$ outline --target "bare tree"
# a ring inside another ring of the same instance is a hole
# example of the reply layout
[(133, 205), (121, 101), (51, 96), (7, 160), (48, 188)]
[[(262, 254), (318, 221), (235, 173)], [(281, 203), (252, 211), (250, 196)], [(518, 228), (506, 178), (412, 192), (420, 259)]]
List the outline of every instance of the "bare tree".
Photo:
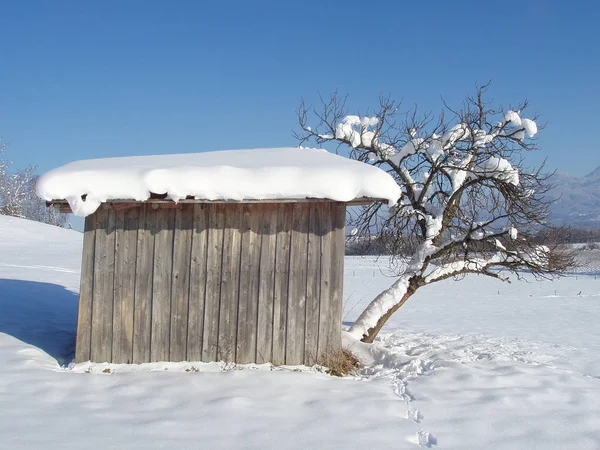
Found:
[(4, 184), (4, 180), (5, 180), (9, 164), (4, 157), (4, 153), (7, 146), (4, 142), (0, 142), (0, 189)]
[(557, 244), (536, 244), (530, 238), (548, 225), (546, 220), (550, 203), (544, 196), (550, 187), (548, 183), (550, 175), (543, 172), (543, 168), (529, 169), (524, 166), (524, 153), (537, 149), (534, 137), (539, 129), (535, 121), (522, 117), (528, 102), (506, 110), (494, 107), (484, 99), (487, 86), (481, 86), (457, 110), (445, 104), (440, 116), (418, 114), (417, 107), (402, 113), (399, 104), (388, 98), (381, 98), (377, 110), (362, 117), (347, 114), (344, 98), (336, 93), (316, 108), (308, 108), (303, 102), (297, 112), (301, 129), (296, 135), (300, 142), (335, 143), (348, 149), (350, 157), (378, 166), (392, 175), (403, 190), (398, 203), (390, 208), (380, 203), (365, 207), (349, 219), (359, 237), (376, 236), (395, 257), (398, 279), (370, 303), (349, 330), (353, 336), (371, 343), (388, 319), (421, 287), (442, 280), (474, 273), (508, 281), (507, 272), (520, 276), (522, 270), (537, 277), (554, 277), (573, 264), (573, 255)]
[(26, 212), (28, 202), (32, 201), (32, 191), (34, 191), (33, 172), (33, 167), (29, 167), (20, 171), (10, 173), (6, 171), (3, 177), (2, 184), (0, 187), (0, 214), (23, 218), (27, 218)]
[(64, 227), (67, 221), (67, 215), (61, 212), (56, 208), (47, 206), (45, 201), (38, 196), (35, 189), (39, 175), (33, 175), (30, 180), (29, 186), (28, 197), (24, 205), (24, 217), (28, 219), (37, 221), (51, 225), (62, 227)]
[(2, 144), (0, 147), (0, 214), (28, 219), (59, 226), (63, 226), (66, 222), (66, 215), (60, 213), (53, 208), (48, 208), (43, 200), (38, 197), (35, 190), (35, 187), (38, 177), (33, 166), (29, 166), (24, 169), (16, 171), (10, 171), (11, 164), (4, 156), (6, 145)]

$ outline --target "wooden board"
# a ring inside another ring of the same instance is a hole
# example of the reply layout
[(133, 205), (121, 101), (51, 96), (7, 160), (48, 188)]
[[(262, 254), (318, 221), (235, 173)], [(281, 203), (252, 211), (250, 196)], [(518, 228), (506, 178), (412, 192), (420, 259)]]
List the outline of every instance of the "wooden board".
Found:
[(313, 365), (317, 363), (318, 355), (318, 344), (320, 313), (320, 294), (321, 272), (321, 231), (319, 222), (323, 217), (323, 204), (311, 204), (308, 209), (308, 220), (307, 269), (306, 301), (305, 338), (304, 349), (305, 347), (304, 360), (304, 364), (309, 365)]
[(153, 279), (152, 312), (152, 321), (150, 361), (168, 361), (169, 357), (170, 331), (171, 290), (172, 272), (173, 247), (174, 227), (174, 215), (170, 210), (158, 209), (155, 225), (155, 237)]
[(83, 245), (80, 288), (78, 308), (78, 318), (75, 361), (77, 363), (89, 361), (91, 357), (91, 338), (92, 316), (93, 290), (95, 247), (96, 219), (96, 215), (94, 214), (86, 217)]
[(287, 331), (286, 344), (286, 365), (304, 364), (304, 343), (306, 299), (307, 272), (308, 216), (308, 208), (302, 203), (292, 204), (292, 225), (290, 249), (290, 256), (289, 275)]
[(223, 233), (220, 299), (218, 338), (218, 360), (232, 362), (236, 360), (237, 335), (236, 330), (238, 322), (239, 282), (241, 239), (242, 235), (240, 226), (244, 205), (231, 205), (226, 210)]
[(317, 349), (318, 353), (317, 359), (322, 362), (326, 361), (330, 355), (329, 338), (331, 334), (330, 330), (335, 324), (333, 318), (332, 303), (331, 269), (332, 271), (332, 246), (331, 242), (333, 235), (331, 229), (333, 221), (332, 203), (321, 209), (320, 230), (320, 291), (319, 328)]
[(221, 279), (223, 235), (223, 231), (225, 215), (225, 207), (222, 205), (208, 205), (209, 230), (208, 234), (207, 249), (206, 290), (204, 312), (204, 324), (202, 346), (202, 361), (217, 361), (218, 338), (219, 328), (219, 311)]
[[(195, 199), (181, 199), (176, 203), (172, 200), (164, 198), (164, 194), (161, 198), (152, 198), (142, 202), (136, 202), (129, 200), (121, 200), (115, 199), (106, 203), (117, 210), (118, 209), (137, 207), (142, 207), (145, 205), (160, 205), (160, 207), (176, 207), (180, 204), (239, 204), (243, 202), (235, 200), (217, 200)], [(291, 198), (289, 199), (270, 199), (267, 204), (316, 203), (331, 203), (331, 199), (301, 198)], [(389, 200), (381, 198), (369, 198), (363, 197), (347, 201), (346, 204), (354, 206), (367, 205), (377, 202), (387, 204)], [(46, 202), (46, 206), (58, 208), (59, 212), (64, 213), (72, 213), (71, 207), (66, 200), (56, 200)], [(248, 199), (243, 201), (244, 204), (252, 204), (256, 203), (265, 204), (265, 200), (255, 199)]]
[(188, 313), (189, 303), (190, 277), (191, 251), (193, 224), (193, 205), (183, 205), (175, 211), (175, 220), (171, 290), (170, 342), (169, 361), (185, 361), (187, 356)]
[(200, 361), (202, 358), (202, 342), (204, 326), (204, 308), (206, 284), (207, 250), (208, 224), (208, 207), (200, 204), (193, 205), (193, 231), (191, 253), (189, 307), (188, 318), (187, 349), (187, 359), (190, 361)]
[(114, 285), (115, 229), (115, 215), (114, 211), (100, 207), (96, 213), (97, 217), (96, 242), (94, 257), (93, 295), (92, 316), (91, 343), (91, 360), (95, 362), (112, 362), (112, 340)]
[(287, 333), (287, 311), (289, 270), (290, 256), (290, 240), (292, 224), (292, 210), (289, 204), (279, 204), (277, 208), (276, 260), (275, 263), (274, 284), (273, 333), (272, 362), (277, 365), (281, 365), (285, 364)]
[(131, 209), (116, 213), (115, 234), (116, 232), (115, 253), (114, 296), (113, 323), (113, 349), (112, 362), (128, 364), (133, 362), (133, 337), (134, 331), (133, 327), (134, 319), (136, 264), (137, 242), (137, 234), (139, 223), (139, 209)]
[(262, 212), (262, 205), (245, 205), (243, 214), (241, 227), (243, 232), (241, 246), (241, 256), (239, 280), (239, 292), (237, 334), (236, 363), (248, 363), (256, 361), (257, 324), (258, 320), (258, 295), (260, 268), (260, 248), (261, 244), (259, 230), (259, 216)]
[(346, 209), (344, 204), (340, 203), (335, 203), (332, 205), (333, 215), (331, 255), (332, 260), (331, 269), (331, 301), (330, 334), (328, 340), (328, 347), (333, 350), (341, 348), (341, 332), (343, 301), (343, 285), (344, 263), (345, 237), (345, 227)]
[(258, 304), (258, 310), (256, 362), (261, 363), (272, 361), (273, 349), (273, 320), (275, 277), (276, 243), (277, 233), (277, 205), (265, 204), (262, 208), (262, 213), (259, 217), (260, 223), (260, 227), (259, 231), (261, 235)]
[(136, 273), (135, 288), (134, 325), (133, 359), (133, 363), (138, 364), (150, 361), (150, 351), (152, 320), (152, 299), (154, 256), (154, 240), (156, 216), (156, 211), (149, 205), (145, 205), (140, 211), (137, 238)]

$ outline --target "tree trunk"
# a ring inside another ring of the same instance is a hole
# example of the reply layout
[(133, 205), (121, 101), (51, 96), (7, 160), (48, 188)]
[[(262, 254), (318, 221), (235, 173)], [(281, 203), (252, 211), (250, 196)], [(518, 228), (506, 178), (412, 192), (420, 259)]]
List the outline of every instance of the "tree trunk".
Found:
[(368, 329), (367, 334), (362, 337), (361, 341), (367, 343), (372, 343), (383, 327), (387, 321), (416, 291), (422, 284), (420, 278), (413, 278), (410, 282), (410, 284), (406, 292), (398, 303), (391, 308), (382, 316), (379, 319), (374, 327)]

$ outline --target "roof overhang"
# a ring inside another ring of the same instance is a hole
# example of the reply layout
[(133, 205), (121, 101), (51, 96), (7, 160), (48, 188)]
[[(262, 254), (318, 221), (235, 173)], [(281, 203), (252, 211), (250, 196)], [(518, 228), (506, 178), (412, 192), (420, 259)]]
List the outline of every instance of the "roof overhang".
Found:
[[(342, 202), (336, 200), (316, 198), (286, 199), (258, 199), (236, 200), (212, 200), (189, 198), (181, 199), (177, 202), (163, 198), (153, 198), (143, 201), (137, 201), (129, 199), (122, 199), (108, 200), (102, 204), (116, 210), (124, 210), (140, 206), (144, 204), (152, 204), (154, 208), (176, 208), (180, 205), (185, 204), (253, 204), (259, 203), (266, 204), (295, 203), (322, 203), (327, 202), (342, 203), (351, 206), (363, 206), (378, 202), (387, 204), (389, 200), (381, 198), (368, 198), (364, 197)], [(46, 202), (47, 207), (55, 207), (62, 213), (73, 213), (69, 204), (65, 199), (58, 199)]]

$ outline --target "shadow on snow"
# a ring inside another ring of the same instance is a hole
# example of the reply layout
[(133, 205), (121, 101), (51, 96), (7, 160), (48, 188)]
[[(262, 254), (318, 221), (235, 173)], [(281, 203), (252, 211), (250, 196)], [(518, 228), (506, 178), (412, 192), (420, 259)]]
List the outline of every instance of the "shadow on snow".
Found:
[(71, 362), (74, 357), (77, 317), (78, 295), (57, 284), (9, 279), (0, 279), (0, 331), (39, 348), (55, 358), (62, 365), (66, 365)]

